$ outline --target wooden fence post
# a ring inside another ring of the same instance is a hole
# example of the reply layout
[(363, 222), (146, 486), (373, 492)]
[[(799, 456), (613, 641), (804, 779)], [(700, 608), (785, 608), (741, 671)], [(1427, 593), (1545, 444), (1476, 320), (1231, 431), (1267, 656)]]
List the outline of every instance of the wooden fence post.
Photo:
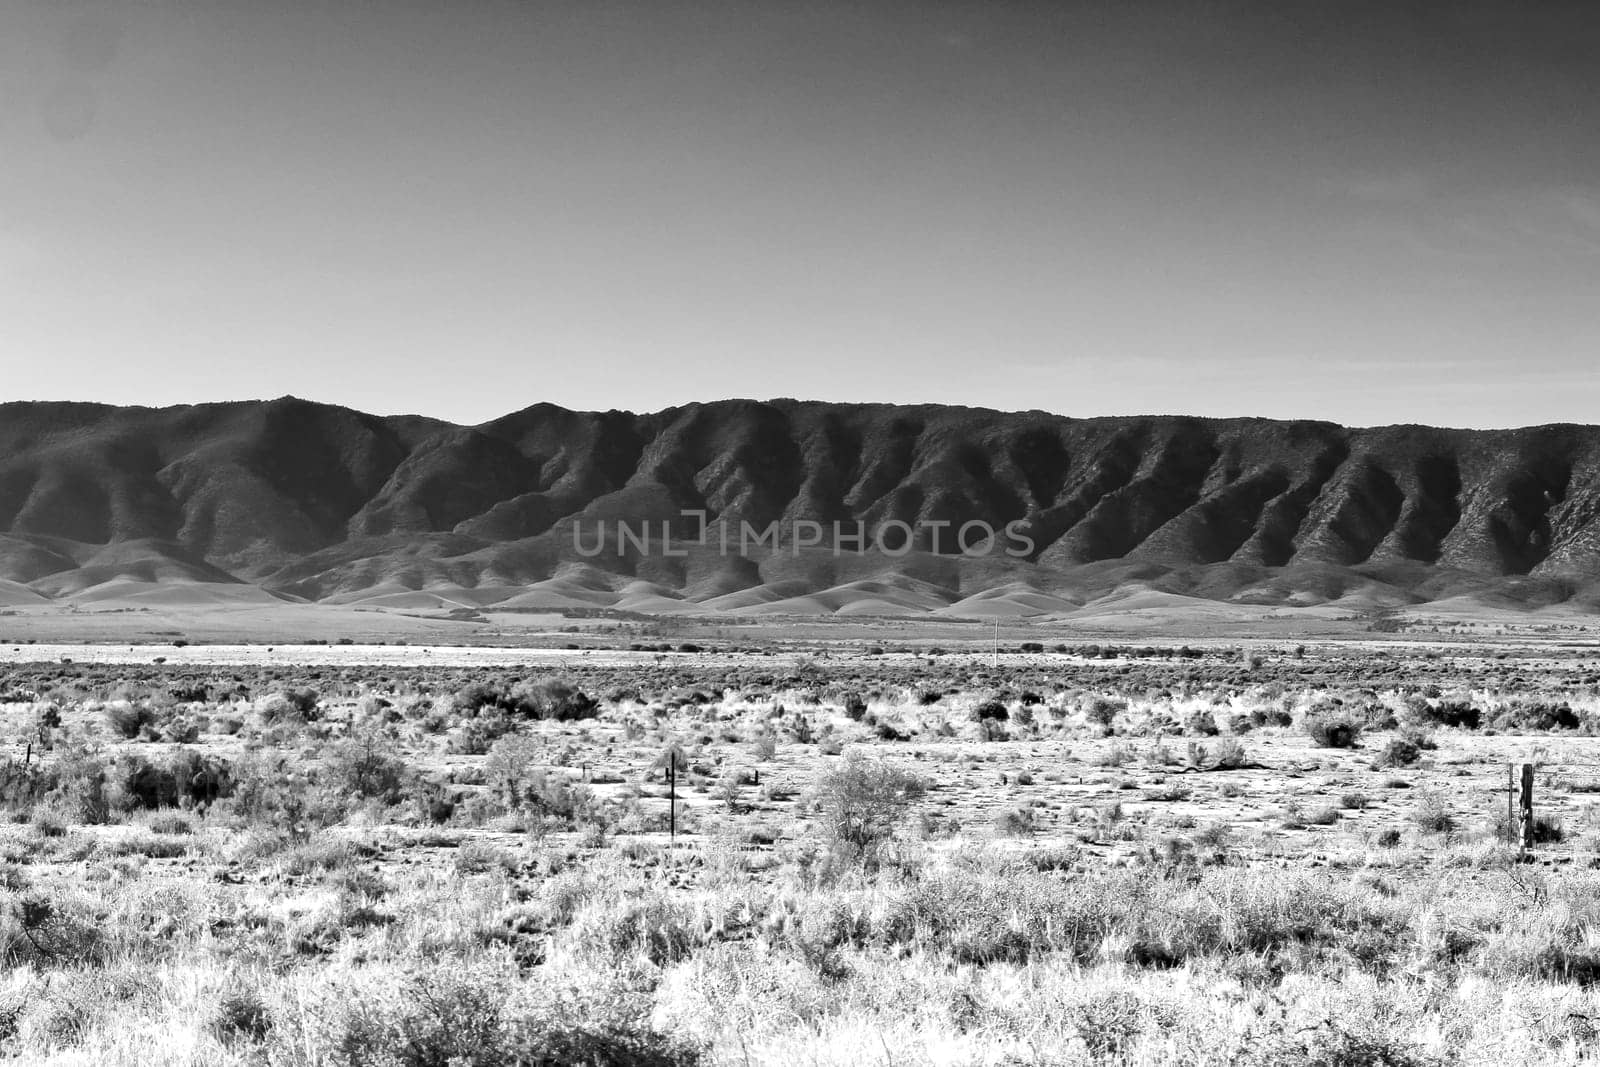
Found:
[(1533, 809), (1534, 764), (1524, 763), (1521, 768), (1520, 808), (1521, 830), (1521, 847), (1524, 853), (1533, 846), (1535, 827)]
[(1505, 828), (1505, 840), (1507, 844), (1512, 843), (1517, 837), (1516, 798), (1516, 772), (1514, 764), (1508, 763), (1507, 768), (1507, 789), (1506, 793), (1507, 813)]

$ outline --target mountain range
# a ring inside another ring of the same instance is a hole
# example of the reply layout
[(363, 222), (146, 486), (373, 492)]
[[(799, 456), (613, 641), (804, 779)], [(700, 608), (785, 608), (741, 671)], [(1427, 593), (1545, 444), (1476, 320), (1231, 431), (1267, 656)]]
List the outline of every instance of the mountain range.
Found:
[[(1460, 597), (1517, 606), (1600, 605), (1600, 427), (1567, 424), (1490, 431), (1407, 426), (1353, 429), (1326, 422), (1156, 416), (1087, 418), (951, 407), (728, 400), (645, 413), (573, 411), (542, 403), (473, 427), (417, 416), (381, 416), (291, 398), (153, 409), (44, 401), (0, 404), (0, 605), (274, 598), (398, 607), (611, 608), (651, 612), (1051, 615), (1107, 599), (1151, 592), (1208, 601), (1369, 611)], [(999, 531), (1007, 551), (963, 552), (954, 535), (963, 528)], [(833, 542), (835, 524), (863, 541)]]

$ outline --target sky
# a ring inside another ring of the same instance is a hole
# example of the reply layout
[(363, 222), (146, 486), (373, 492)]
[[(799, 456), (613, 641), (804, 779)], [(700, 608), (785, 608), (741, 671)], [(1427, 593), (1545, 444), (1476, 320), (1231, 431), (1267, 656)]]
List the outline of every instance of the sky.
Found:
[(0, 400), (69, 399), (152, 405), (286, 396), (476, 423), (542, 401), (578, 408), (646, 410), (729, 397), (949, 403), (1074, 415), (1183, 414), (1485, 427), (1600, 421), (1600, 14), (1592, 3), (1372, 0), (1040, 0), (0, 0)]

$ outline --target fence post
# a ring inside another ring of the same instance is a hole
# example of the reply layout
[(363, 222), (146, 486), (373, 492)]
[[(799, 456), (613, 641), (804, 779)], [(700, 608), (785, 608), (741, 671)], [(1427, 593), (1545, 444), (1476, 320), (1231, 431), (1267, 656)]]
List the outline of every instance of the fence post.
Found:
[(1507, 814), (1505, 826), (1505, 840), (1508, 845), (1515, 842), (1518, 838), (1518, 825), (1516, 811), (1516, 768), (1514, 764), (1507, 763), (1507, 789), (1506, 794)]
[(1534, 845), (1534, 831), (1535, 827), (1533, 809), (1534, 765), (1530, 763), (1523, 763), (1521, 769), (1520, 809), (1521, 827), (1521, 845), (1523, 853)]

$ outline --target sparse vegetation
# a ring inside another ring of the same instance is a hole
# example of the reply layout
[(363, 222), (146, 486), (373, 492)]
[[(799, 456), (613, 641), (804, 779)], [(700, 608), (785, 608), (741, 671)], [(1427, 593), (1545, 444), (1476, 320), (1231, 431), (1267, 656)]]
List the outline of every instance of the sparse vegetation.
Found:
[[(1159, 656), (1107, 646), (1073, 661), (1108, 674), (1065, 678), (1042, 651), (997, 671), (981, 655), (873, 656), (733, 657), (702, 648), (679, 665), (568, 668), (569, 675), (453, 669), (107, 670), (80, 663), (0, 667), (14, 757), (0, 763), (0, 952), (17, 977), (0, 1008), (0, 1048), (21, 1061), (259, 1064), (852, 1064), (881, 1036), (889, 1061), (1311, 1064), (1549, 1062), (1592, 1039), (1582, 1022), (1600, 970), (1587, 903), (1599, 892), (1584, 751), (1560, 709), (1586, 724), (1600, 699), (1581, 685), (1496, 692), (1371, 688), (1364, 674), (1329, 683), (1325, 652), (1259, 654), (1258, 664), (1227, 648)], [(1505, 804), (1506, 762), (1539, 765), (1534, 857), (1552, 864), (1518, 864)], [(1505, 1004), (1561, 1004), (1506, 1036)], [(677, 838), (669, 840), (666, 752), (674, 752)], [(1494, 734), (1496, 722), (1549, 723), (1534, 736)]]

